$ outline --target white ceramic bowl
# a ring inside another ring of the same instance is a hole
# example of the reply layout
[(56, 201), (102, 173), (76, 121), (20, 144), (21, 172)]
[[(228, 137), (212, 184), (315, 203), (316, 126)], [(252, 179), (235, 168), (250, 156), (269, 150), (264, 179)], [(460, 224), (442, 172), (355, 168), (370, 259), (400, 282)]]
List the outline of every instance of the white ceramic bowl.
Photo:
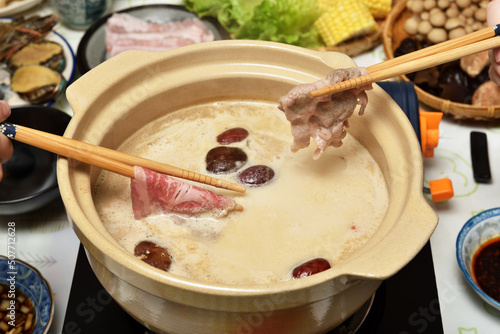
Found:
[(459, 233), (456, 242), (456, 254), (458, 263), (466, 279), (475, 291), (483, 300), (496, 309), (500, 310), (500, 302), (492, 298), (481, 289), (474, 278), (472, 268), (472, 263), (474, 255), (480, 246), (490, 239), (500, 237), (500, 208), (494, 208), (482, 212), (468, 220)]
[[(373, 294), (384, 279), (390, 277), (408, 263), (426, 243), (436, 226), (438, 218), (422, 195), (423, 171), (421, 148), (408, 118), (384, 90), (377, 86), (369, 93), (369, 104), (363, 116), (352, 115), (349, 132), (365, 146), (378, 164), (386, 181), (389, 194), (389, 206), (382, 223), (371, 239), (348, 259), (326, 271), (301, 279), (271, 284), (232, 286), (195, 281), (170, 274), (148, 265), (125, 250), (105, 229), (96, 211), (91, 191), (100, 170), (62, 158), (58, 161), (58, 178), (62, 197), (76, 232), (86, 249), (90, 264), (103, 286), (120, 305), (135, 318), (157, 333), (257, 333), (290, 334), (323, 333), (338, 325), (363, 305)], [(227, 100), (268, 101), (277, 105), (278, 98), (298, 84), (323, 79), (332, 69), (356, 66), (350, 58), (340, 53), (315, 51), (278, 43), (253, 41), (218, 41), (188, 46), (160, 53), (131, 51), (119, 54), (89, 71), (68, 88), (67, 96), (75, 114), (64, 136), (116, 149), (133, 133), (167, 113), (208, 101)]]

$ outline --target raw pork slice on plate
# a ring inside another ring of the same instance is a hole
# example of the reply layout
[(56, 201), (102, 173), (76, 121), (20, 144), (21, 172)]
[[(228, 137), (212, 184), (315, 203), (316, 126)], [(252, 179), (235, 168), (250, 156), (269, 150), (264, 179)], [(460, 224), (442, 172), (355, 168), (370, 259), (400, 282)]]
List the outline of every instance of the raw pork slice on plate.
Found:
[(212, 41), (215, 40), (214, 35), (202, 21), (196, 18), (187, 18), (183, 20), (172, 21), (163, 23), (157, 23), (138, 18), (126, 13), (115, 13), (107, 20), (105, 33), (106, 39), (106, 49), (110, 57), (120, 53), (126, 50), (132, 50), (163, 51), (193, 44)]

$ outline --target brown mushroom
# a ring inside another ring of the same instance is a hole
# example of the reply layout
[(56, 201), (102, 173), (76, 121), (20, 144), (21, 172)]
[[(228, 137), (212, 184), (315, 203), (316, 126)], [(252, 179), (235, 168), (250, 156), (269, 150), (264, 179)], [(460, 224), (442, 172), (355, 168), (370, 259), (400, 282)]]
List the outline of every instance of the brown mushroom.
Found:
[(438, 43), (446, 41), (448, 37), (446, 30), (442, 28), (434, 28), (428, 33), (427, 37), (431, 43)]

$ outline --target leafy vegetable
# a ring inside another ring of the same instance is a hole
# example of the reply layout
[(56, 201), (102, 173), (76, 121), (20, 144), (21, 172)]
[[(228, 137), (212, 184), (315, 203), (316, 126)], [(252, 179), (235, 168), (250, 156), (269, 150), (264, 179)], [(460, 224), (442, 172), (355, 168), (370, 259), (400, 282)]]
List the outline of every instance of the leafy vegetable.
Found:
[(321, 45), (318, 33), (314, 27), (314, 23), (321, 14), (317, 4), (317, 0), (185, 0), (185, 7), (200, 17), (216, 17), (222, 26), (237, 39), (256, 39), (280, 42), (307, 47), (317, 47)]

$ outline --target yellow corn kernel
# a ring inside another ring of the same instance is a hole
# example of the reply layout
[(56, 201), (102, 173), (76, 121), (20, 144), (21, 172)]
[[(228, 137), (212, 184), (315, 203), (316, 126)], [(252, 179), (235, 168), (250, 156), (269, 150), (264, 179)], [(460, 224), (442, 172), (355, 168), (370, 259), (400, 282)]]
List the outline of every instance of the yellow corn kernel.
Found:
[(366, 5), (369, 9), (371, 13), (374, 18), (382, 19), (387, 17), (390, 12), (392, 8), (392, 0), (363, 0)]
[(335, 0), (329, 11), (322, 14), (315, 23), (314, 25), (327, 46), (333, 46), (352, 38), (360, 35), (373, 33), (377, 31), (378, 27), (376, 22), (369, 10), (362, 0)]
[(323, 12), (327, 12), (337, 1), (338, 0), (317, 0), (318, 5), (319, 9)]

